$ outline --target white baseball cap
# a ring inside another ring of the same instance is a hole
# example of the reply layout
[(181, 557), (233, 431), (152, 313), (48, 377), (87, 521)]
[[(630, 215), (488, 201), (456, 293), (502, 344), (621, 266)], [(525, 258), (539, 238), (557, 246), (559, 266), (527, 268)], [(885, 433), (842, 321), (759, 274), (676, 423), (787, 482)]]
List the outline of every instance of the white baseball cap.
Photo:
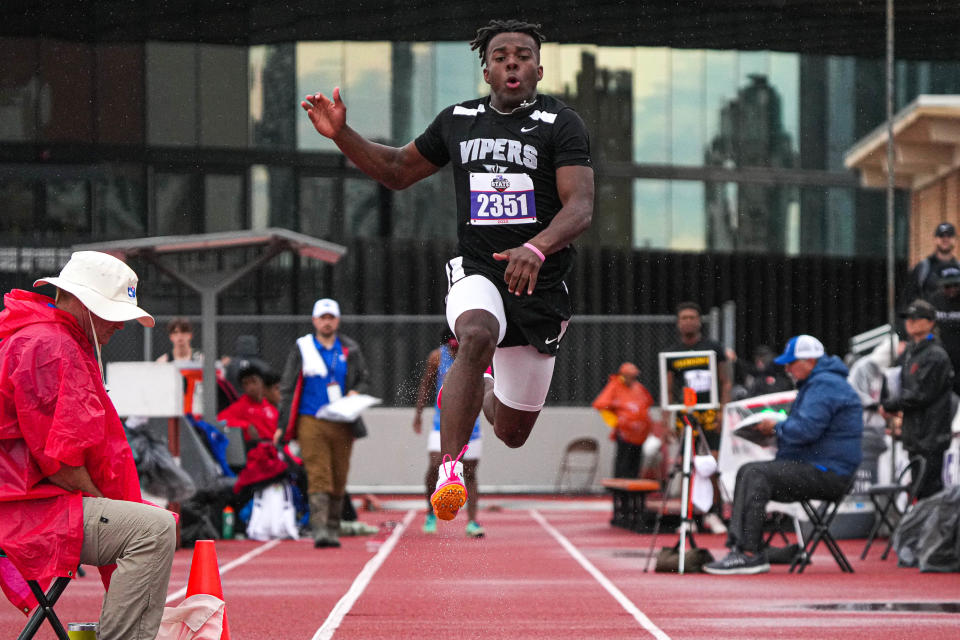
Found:
[(312, 317), (319, 317), (323, 315), (329, 314), (339, 318), (340, 316), (340, 309), (339, 305), (335, 300), (328, 298), (316, 300), (313, 308)]
[(135, 319), (143, 326), (154, 327), (155, 321), (151, 315), (138, 306), (137, 293), (138, 278), (135, 272), (122, 261), (108, 254), (94, 251), (75, 251), (58, 276), (47, 277), (36, 280), (33, 285), (50, 284), (74, 295), (90, 312), (107, 321), (120, 322)]
[(794, 337), (789, 340), (783, 353), (774, 360), (775, 363), (782, 365), (789, 364), (797, 360), (804, 359), (817, 359), (821, 357), (825, 354), (825, 348), (819, 340), (812, 336), (803, 334)]

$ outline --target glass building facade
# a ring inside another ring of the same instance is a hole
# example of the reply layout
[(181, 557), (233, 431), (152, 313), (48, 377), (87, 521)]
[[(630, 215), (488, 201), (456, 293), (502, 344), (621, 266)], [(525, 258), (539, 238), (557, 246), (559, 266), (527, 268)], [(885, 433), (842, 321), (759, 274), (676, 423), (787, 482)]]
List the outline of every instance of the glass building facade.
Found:
[[(400, 146), (415, 138), (444, 106), (487, 93), (476, 53), (458, 42), (305, 42), (247, 47), (185, 43), (91, 44), (20, 38), (0, 38), (0, 199), (0, 245), (43, 246), (125, 238), (280, 226), (341, 243), (355, 237), (450, 238), (456, 233), (448, 169), (402, 192), (390, 192), (356, 170), (328, 140), (314, 132), (298, 103), (305, 94), (340, 86), (350, 125), (369, 139)], [(886, 239), (884, 193), (859, 188), (855, 174), (843, 168), (843, 153), (885, 119), (883, 65), (881, 60), (790, 53), (546, 44), (542, 50), (543, 92), (554, 94), (578, 110), (591, 132), (597, 179), (596, 221), (583, 242), (622, 247), (694, 251), (864, 256), (884, 253)], [(896, 65), (897, 109), (922, 93), (960, 93), (960, 62), (900, 62)], [(898, 198), (898, 238), (906, 239), (906, 197)]]

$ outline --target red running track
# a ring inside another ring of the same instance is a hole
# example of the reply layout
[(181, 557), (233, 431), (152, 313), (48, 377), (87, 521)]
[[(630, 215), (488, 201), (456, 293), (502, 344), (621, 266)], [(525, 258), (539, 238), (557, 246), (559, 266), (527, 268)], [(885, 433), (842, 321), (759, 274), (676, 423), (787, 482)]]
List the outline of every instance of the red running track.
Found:
[[(609, 512), (595, 509), (597, 502), (543, 501), (535, 509), (511, 508), (511, 500), (492, 497), (484, 504), (501, 503), (507, 509), (481, 512), (488, 537), (477, 540), (464, 537), (465, 518), (441, 524), (437, 535), (422, 534), (423, 511), (385, 511), (361, 516), (370, 523), (397, 522), (399, 526), (374, 540), (368, 537), (344, 538), (341, 550), (314, 550), (309, 541), (258, 542), (234, 541), (216, 543), (233, 640), (339, 638), (348, 639), (411, 638), (578, 638), (811, 638), (960, 638), (960, 614), (886, 611), (817, 611), (810, 606), (892, 603), (957, 603), (960, 599), (960, 577), (955, 574), (922, 574), (914, 569), (897, 568), (895, 557), (881, 562), (878, 547), (865, 562), (858, 559), (863, 540), (840, 541), (857, 573), (842, 574), (826, 550), (819, 550), (804, 575), (789, 575), (785, 566), (775, 566), (769, 575), (729, 577), (643, 573), (651, 538), (609, 527)], [(69, 587), (56, 609), (64, 621), (95, 621), (103, 594), (99, 581), (92, 572)], [(170, 586), (172, 604), (181, 601), (192, 552), (180, 549), (176, 555)], [(15, 638), (25, 619), (11, 605), (0, 607), (0, 638)], [(718, 556), (723, 553), (723, 536), (700, 534), (695, 540)], [(661, 544), (672, 545), (676, 535), (661, 536)], [(46, 627), (37, 637), (51, 640), (54, 636)]]

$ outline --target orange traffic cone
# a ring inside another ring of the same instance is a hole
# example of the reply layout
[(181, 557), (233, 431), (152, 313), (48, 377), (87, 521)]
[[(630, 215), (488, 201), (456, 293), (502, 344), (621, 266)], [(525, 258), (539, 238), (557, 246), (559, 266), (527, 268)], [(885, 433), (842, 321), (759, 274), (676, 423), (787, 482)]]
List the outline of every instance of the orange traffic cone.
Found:
[[(186, 597), (198, 594), (204, 594), (211, 595), (224, 600), (220, 578), (218, 562), (215, 547), (213, 540), (196, 540), (187, 586)], [(223, 625), (221, 640), (231, 640), (227, 621), (226, 606), (224, 606)]]

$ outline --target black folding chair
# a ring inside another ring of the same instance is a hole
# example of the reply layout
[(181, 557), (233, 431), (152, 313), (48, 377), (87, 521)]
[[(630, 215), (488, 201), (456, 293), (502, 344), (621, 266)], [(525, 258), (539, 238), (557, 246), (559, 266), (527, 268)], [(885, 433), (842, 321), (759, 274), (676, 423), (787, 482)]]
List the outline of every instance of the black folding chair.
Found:
[[(926, 470), (926, 459), (921, 456), (914, 456), (898, 475), (896, 484), (875, 485), (869, 488), (868, 495), (874, 507), (875, 513), (874, 522), (861, 555), (861, 560), (865, 559), (871, 546), (881, 527), (885, 525), (889, 530), (888, 542), (881, 556), (882, 561), (886, 559), (893, 545), (893, 533), (901, 518), (915, 501), (916, 494)], [(902, 495), (906, 495), (906, 506), (902, 511), (898, 503)], [(910, 480), (906, 481), (908, 472)]]
[[(17, 638), (17, 640), (30, 640), (35, 637), (45, 619), (49, 622), (59, 640), (70, 640), (67, 632), (54, 611), (54, 606), (72, 579), (72, 575), (68, 577), (57, 577), (45, 593), (36, 580), (25, 580), (38, 602), (38, 606)], [(5, 553), (0, 549), (0, 557), (5, 557)]]
[(814, 551), (822, 540), (843, 572), (854, 573), (853, 569), (837, 542), (829, 530), (842, 502), (853, 486), (853, 476), (851, 481), (840, 497), (833, 499), (819, 499), (819, 505), (814, 508), (813, 503), (816, 499), (804, 499), (798, 501), (807, 516), (812, 527), (812, 533), (808, 536), (803, 548), (796, 556), (791, 564), (789, 572), (802, 573), (811, 562)]

